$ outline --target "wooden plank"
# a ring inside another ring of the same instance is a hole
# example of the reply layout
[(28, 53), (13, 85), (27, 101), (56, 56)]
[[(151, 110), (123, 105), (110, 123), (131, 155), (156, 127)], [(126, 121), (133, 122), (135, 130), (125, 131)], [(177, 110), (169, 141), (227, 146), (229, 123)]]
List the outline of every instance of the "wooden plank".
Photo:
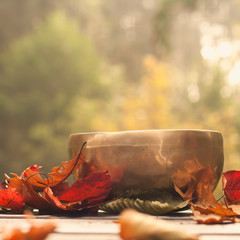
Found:
[[(82, 239), (89, 240), (87, 239), (100, 240), (120, 240), (119, 234), (119, 226), (112, 221), (117, 220), (117, 216), (110, 215), (104, 214), (93, 216), (80, 216), (74, 217), (64, 216), (58, 217), (53, 220), (47, 220), (51, 216), (43, 215), (36, 215), (36, 222), (40, 224), (48, 221), (55, 221), (57, 224), (57, 228), (55, 232), (49, 236), (48, 240), (63, 240)], [(240, 223), (230, 224), (218, 224), (208, 225), (198, 224), (191, 219), (191, 214), (170, 214), (168, 215), (156, 217), (168, 221), (177, 226), (182, 228), (187, 231), (195, 233), (200, 235), (200, 240), (220, 240), (227, 239), (231, 240), (240, 239)], [(0, 214), (0, 233), (3, 226), (10, 228), (19, 227), (23, 229), (23, 230), (27, 230), (29, 226), (26, 221), (23, 221), (23, 216), (15, 214)]]

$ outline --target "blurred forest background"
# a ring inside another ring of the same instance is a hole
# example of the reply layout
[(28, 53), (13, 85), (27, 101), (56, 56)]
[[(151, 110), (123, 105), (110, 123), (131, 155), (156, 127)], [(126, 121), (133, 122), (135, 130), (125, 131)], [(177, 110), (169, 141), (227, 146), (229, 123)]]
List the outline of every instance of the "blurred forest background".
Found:
[(48, 171), (53, 167), (68, 159), (67, 152), (68, 137), (70, 133), (81, 132), (173, 128), (194, 128), (218, 130), (223, 133), (225, 153), (225, 170), (240, 168), (240, 0), (232, 0), (91, 0), (0, 0), (0, 168), (3, 181), (3, 173), (15, 172), (19, 174), (28, 166), (36, 163), (45, 166), (43, 170)]

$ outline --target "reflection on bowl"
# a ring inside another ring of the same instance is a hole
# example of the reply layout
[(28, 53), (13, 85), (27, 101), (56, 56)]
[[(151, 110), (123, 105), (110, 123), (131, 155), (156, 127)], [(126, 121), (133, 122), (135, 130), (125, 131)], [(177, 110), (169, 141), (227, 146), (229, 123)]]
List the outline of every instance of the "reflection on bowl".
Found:
[(80, 150), (84, 142), (87, 142), (84, 151), (86, 158), (86, 163), (79, 170), (79, 177), (84, 177), (85, 171), (108, 171), (111, 176), (112, 186), (111, 196), (116, 197), (127, 191), (138, 194), (144, 192), (155, 190), (160, 191), (174, 192), (174, 188), (173, 183), (182, 189), (186, 188), (192, 179), (197, 179), (198, 173), (201, 169), (210, 167), (213, 173), (213, 178), (212, 188), (215, 188), (222, 174), (224, 158), (223, 151), (223, 139), (221, 133), (215, 131), (203, 130), (147, 130), (145, 131), (107, 132), (99, 133), (78, 133), (70, 135), (69, 142), (69, 158), (72, 159)]

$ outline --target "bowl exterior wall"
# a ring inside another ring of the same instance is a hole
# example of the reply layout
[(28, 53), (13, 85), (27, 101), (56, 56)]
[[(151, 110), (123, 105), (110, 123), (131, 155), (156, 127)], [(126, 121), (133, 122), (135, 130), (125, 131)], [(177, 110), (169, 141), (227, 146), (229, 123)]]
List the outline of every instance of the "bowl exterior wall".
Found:
[(69, 158), (72, 159), (80, 150), (82, 145), (86, 141), (84, 152), (86, 156), (86, 163), (79, 170), (78, 177), (83, 177), (91, 168), (91, 171), (108, 171), (111, 176), (113, 186), (111, 194), (117, 197), (127, 191), (138, 194), (139, 193), (154, 190), (174, 192), (174, 184), (181, 189), (186, 189), (188, 185), (199, 181), (200, 172), (206, 169), (210, 169), (213, 177), (212, 188), (215, 188), (222, 174), (224, 160), (223, 147), (223, 139), (221, 133), (215, 131), (199, 130), (149, 130), (147, 131), (132, 131), (120, 132), (71, 134), (69, 140)]

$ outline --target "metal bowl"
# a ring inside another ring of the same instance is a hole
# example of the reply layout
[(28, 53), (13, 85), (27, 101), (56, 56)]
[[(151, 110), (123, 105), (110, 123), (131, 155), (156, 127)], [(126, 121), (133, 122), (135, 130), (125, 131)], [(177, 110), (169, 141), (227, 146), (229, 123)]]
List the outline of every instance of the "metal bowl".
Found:
[(83, 177), (89, 171), (108, 171), (111, 176), (112, 186), (111, 196), (116, 197), (128, 191), (138, 194), (144, 192), (155, 190), (160, 191), (174, 192), (174, 184), (183, 189), (187, 187), (189, 183), (193, 178), (197, 179), (199, 170), (210, 167), (213, 173), (213, 178), (212, 188), (215, 188), (222, 174), (224, 158), (223, 151), (223, 139), (221, 133), (216, 131), (202, 130), (148, 130), (144, 131), (107, 132), (99, 133), (78, 133), (70, 135), (69, 142), (69, 158), (72, 159), (80, 150), (85, 140), (87, 143), (84, 149), (86, 157), (86, 163), (79, 168), (79, 177)]

